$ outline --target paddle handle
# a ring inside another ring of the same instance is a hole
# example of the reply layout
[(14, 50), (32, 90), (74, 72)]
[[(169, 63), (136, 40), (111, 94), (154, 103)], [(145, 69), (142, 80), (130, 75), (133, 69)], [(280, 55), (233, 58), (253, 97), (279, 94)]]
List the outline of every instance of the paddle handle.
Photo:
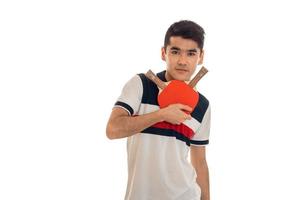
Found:
[(195, 76), (189, 83), (189, 86), (193, 88), (195, 87), (200, 80), (208, 71), (204, 66), (200, 69), (200, 70)]
[(162, 81), (150, 70), (145, 74), (146, 76), (146, 77), (153, 81), (162, 91), (166, 86), (166, 84)]

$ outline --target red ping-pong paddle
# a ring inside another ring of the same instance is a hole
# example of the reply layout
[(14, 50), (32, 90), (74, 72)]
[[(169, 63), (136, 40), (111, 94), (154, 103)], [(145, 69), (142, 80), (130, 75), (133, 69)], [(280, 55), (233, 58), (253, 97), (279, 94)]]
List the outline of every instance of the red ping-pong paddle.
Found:
[[(188, 85), (186, 82), (177, 80), (173, 80), (167, 83), (161, 81), (150, 69), (145, 75), (157, 85), (159, 89), (158, 99), (158, 103), (160, 107), (160, 108), (164, 108), (172, 104), (180, 103), (181, 104), (187, 105), (192, 108), (193, 111), (197, 104), (199, 99), (199, 95), (198, 93), (194, 88), (198, 82), (208, 71), (205, 67), (202, 67), (192, 80), (191, 80)], [(185, 111), (189, 114), (190, 112)]]

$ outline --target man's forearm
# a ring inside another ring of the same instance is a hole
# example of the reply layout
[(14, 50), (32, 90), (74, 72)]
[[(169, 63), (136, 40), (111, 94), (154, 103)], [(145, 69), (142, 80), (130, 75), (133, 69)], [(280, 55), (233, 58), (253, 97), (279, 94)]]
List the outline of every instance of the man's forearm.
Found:
[(110, 129), (111, 133), (111, 139), (116, 139), (121, 138), (128, 137), (140, 132), (156, 123), (163, 121), (163, 118), (158, 109), (158, 111), (138, 116), (121, 116), (111, 121), (108, 126), (107, 129)]
[(199, 167), (198, 165), (196, 170), (197, 176), (197, 182), (201, 189), (201, 200), (208, 200), (210, 199), (209, 182), (209, 172), (207, 164), (205, 163), (206, 164), (201, 164)]

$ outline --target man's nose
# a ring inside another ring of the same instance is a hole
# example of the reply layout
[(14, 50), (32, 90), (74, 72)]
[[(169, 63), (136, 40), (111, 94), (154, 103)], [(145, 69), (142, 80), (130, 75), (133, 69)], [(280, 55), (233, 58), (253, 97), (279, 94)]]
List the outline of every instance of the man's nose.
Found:
[(187, 63), (187, 59), (185, 55), (180, 55), (178, 59), (178, 65), (186, 65)]

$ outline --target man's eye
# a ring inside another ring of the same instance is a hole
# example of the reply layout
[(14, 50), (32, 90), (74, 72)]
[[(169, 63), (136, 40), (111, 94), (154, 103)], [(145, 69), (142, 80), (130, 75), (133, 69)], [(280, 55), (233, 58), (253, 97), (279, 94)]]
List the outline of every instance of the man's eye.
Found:
[(191, 52), (190, 53), (189, 51), (188, 56), (192, 56), (197, 55), (195, 53)]
[(175, 54), (174, 55), (178, 54), (178, 51), (171, 51), (171, 54)]

